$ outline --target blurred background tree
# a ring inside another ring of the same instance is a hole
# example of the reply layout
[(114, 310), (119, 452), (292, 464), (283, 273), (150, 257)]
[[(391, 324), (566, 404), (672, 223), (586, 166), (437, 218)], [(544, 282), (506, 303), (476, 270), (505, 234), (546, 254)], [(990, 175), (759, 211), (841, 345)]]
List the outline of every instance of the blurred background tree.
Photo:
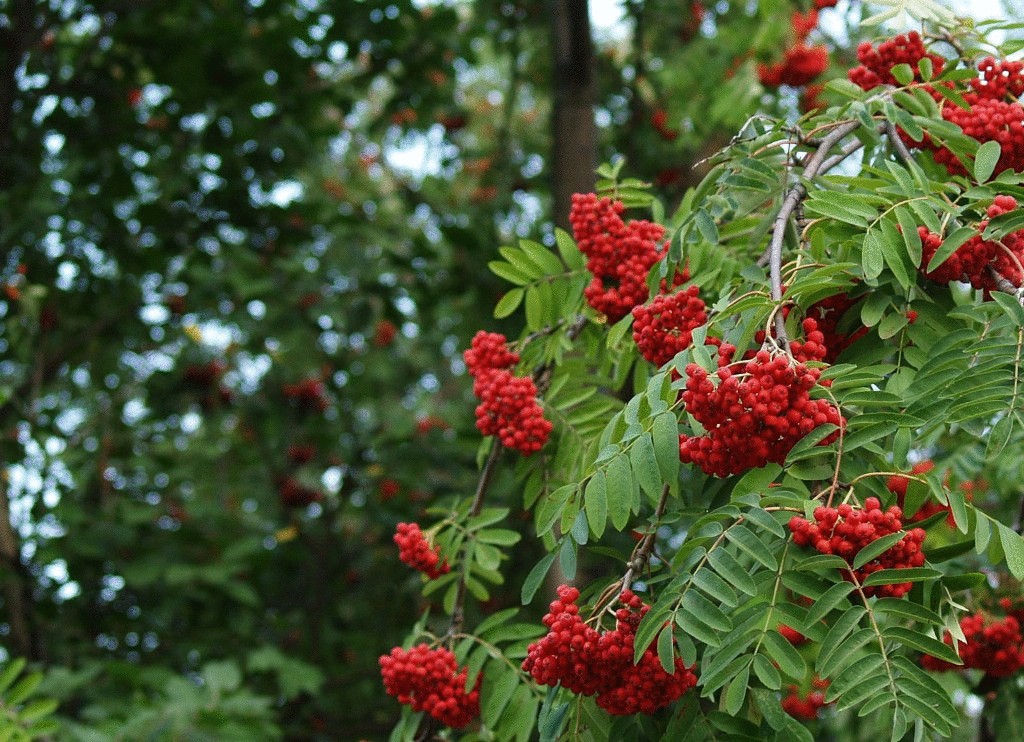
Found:
[[(473, 424), (473, 400), (460, 355), (476, 329), (508, 330), (490, 312), (503, 287), (485, 268), (500, 246), (520, 236), (552, 243), (552, 225), (566, 223), (568, 194), (591, 188), (594, 164), (625, 155), (629, 174), (652, 181), (669, 208), (703, 175), (700, 164), (760, 110), (797, 116), (805, 89), (763, 86), (757, 64), (773, 64), (797, 41), (790, 14), (814, 7), (809, 0), (715, 3), (630, 0), (589, 9), (585, 1), (175, 0), (128, 2), (0, 0), (0, 643), (8, 657), (24, 657), (47, 672), (43, 690), (60, 701), (64, 732), (71, 739), (188, 735), (190, 739), (378, 739), (394, 723), (395, 706), (382, 704), (377, 655), (402, 639), (421, 612), (418, 581), (395, 560), (394, 526), (473, 488), (479, 439)], [(838, 76), (849, 64), (861, 4), (844, 0), (824, 10), (812, 43), (826, 45)], [(484, 612), (517, 603), (520, 577), (482, 602)], [(514, 476), (506, 472), (496, 486), (513, 503)]]

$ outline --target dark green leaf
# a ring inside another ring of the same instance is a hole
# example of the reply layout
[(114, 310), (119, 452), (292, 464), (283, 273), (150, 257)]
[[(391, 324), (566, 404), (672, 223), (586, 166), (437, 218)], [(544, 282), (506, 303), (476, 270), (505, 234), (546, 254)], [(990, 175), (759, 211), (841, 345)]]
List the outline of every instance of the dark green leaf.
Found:
[(962, 661), (951, 646), (919, 632), (897, 626), (885, 628), (882, 633), (885, 638), (945, 661), (957, 665), (961, 665)]
[(975, 157), (974, 168), (974, 174), (977, 182), (982, 183), (987, 182), (992, 175), (1001, 155), (1001, 145), (996, 141), (992, 140), (981, 144), (978, 149)]
[(541, 559), (531, 570), (524, 582), (521, 591), (521, 601), (523, 605), (529, 604), (532, 600), (537, 590), (542, 583), (554, 561), (557, 556), (557, 552), (551, 552)]
[(604, 533), (608, 512), (608, 500), (606, 484), (606, 477), (604, 471), (598, 470), (592, 476), (586, 487), (584, 494), (584, 502), (586, 515), (591, 531), (598, 540)]
[(896, 533), (890, 534), (877, 539), (860, 550), (855, 556), (852, 565), (854, 569), (858, 569), (868, 563), (880, 556), (902, 540), (907, 535), (901, 531)]
[(780, 670), (790, 677), (799, 680), (803, 678), (807, 670), (806, 664), (802, 656), (789, 641), (773, 629), (766, 632), (763, 638), (764, 646), (772, 660), (778, 663)]
[(726, 538), (749, 556), (769, 570), (776, 570), (778, 566), (776, 559), (769, 548), (753, 533), (743, 526), (733, 526), (725, 532)]
[(823, 619), (833, 610), (840, 608), (848, 608), (847, 596), (854, 590), (854, 584), (845, 581), (841, 581), (831, 586), (810, 608), (805, 622), (808, 627)]

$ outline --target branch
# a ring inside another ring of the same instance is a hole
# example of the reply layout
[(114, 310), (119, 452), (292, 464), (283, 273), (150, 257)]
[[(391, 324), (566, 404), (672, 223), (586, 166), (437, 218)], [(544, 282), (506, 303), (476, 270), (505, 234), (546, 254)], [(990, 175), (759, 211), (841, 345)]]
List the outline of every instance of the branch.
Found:
[[(627, 565), (627, 569), (619, 583), (619, 592), (630, 588), (634, 576), (645, 568), (651, 556), (656, 539), (656, 531), (651, 531), (637, 544)], [(655, 511), (655, 524), (661, 519), (665, 512), (670, 488), (669, 484), (665, 484)]]
[[(781, 302), (783, 293), (781, 274), (782, 252), (786, 227), (796, 207), (806, 195), (806, 187), (803, 182), (798, 182), (787, 193), (773, 224), (771, 239), (767, 255), (770, 272), (771, 294), (774, 302)], [(808, 180), (823, 172), (823, 165), (830, 162), (835, 158), (826, 159), (830, 149), (860, 126), (859, 121), (848, 121), (838, 126), (822, 138), (817, 148), (807, 160), (802, 173), (802, 179)], [(787, 345), (783, 314), (779, 313), (775, 317), (776, 340), (783, 346)], [(857, 140), (857, 149), (864, 143)], [(854, 151), (850, 150), (843, 157)]]
[[(481, 513), (485, 496), (487, 490), (501, 454), (504, 449), (499, 440), (495, 437), (490, 453), (479, 478), (472, 504), (468, 513), (469, 519)], [(450, 622), (446, 637), (450, 639), (462, 631), (464, 620), (464, 608), (468, 578), (468, 570), (463, 566), (458, 584)], [(467, 544), (471, 543), (471, 539), (467, 538)], [(469, 549), (464, 548), (464, 552)]]
[(7, 565), (10, 577), (4, 581), (3, 591), (7, 610), (7, 618), (10, 628), (12, 648), (17, 654), (31, 661), (42, 659), (42, 650), (39, 632), (35, 622), (30, 584), (30, 577), (20, 556), (20, 541), (11, 521), (8, 481), (6, 471), (0, 470), (0, 557)]
[(0, 47), (5, 48), (6, 53), (0, 71), (0, 164), (0, 190), (4, 190), (13, 185), (14, 172), (6, 168), (12, 165), (11, 160), (13, 149), (13, 121), (15, 113), (15, 105), (18, 91), (17, 74), (32, 43), (34, 26), (34, 3), (30, 0), (14, 0), (9, 11), (10, 26), (0, 30)]
[(913, 158), (907, 146), (899, 136), (896, 126), (890, 121), (885, 121), (885, 131), (894, 149), (899, 156), (905, 163), (909, 164), (913, 162)]
[(998, 290), (1002, 292), (1010, 294), (1018, 298), (1019, 302), (1021, 297), (1018, 294), (1018, 287), (1011, 282), (999, 273), (990, 265), (985, 268), (986, 270), (995, 283)]

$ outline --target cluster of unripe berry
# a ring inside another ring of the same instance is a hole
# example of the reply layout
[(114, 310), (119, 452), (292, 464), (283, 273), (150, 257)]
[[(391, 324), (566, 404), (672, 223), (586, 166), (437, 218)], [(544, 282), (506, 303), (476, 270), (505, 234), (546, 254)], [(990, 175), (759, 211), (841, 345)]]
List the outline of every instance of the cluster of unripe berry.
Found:
[[(799, 516), (791, 518), (788, 525), (797, 546), (809, 546), (821, 553), (838, 555), (851, 565), (851, 569), (842, 571), (843, 578), (861, 585), (869, 575), (883, 569), (903, 569), (923, 566), (925, 559), (921, 546), (926, 535), (924, 529), (912, 528), (894, 545), (856, 570), (852, 569), (852, 563), (859, 552), (874, 541), (902, 530), (902, 510), (896, 505), (883, 510), (878, 498), (868, 497), (862, 509), (843, 502), (838, 508), (819, 506), (814, 511), (815, 523)], [(910, 591), (912, 582), (863, 587), (865, 596), (877, 595), (898, 598)]]
[(543, 411), (537, 401), (537, 389), (531, 377), (515, 376), (509, 369), (519, 361), (519, 355), (509, 350), (504, 335), (479, 331), (474, 338), (470, 348), (464, 352), (464, 360), (474, 380), (473, 392), (481, 401), (475, 411), (477, 429), (484, 435), (496, 435), (504, 446), (514, 449), (525, 455), (538, 451), (547, 441), (553, 426), (543, 415)]
[(804, 14), (795, 10), (790, 18), (795, 44), (784, 51), (782, 60), (771, 64), (758, 64), (757, 71), (760, 82), (767, 87), (779, 87), (780, 85), (801, 86), (811, 82), (825, 71), (828, 65), (828, 50), (824, 45), (808, 46), (806, 40), (808, 36), (818, 25), (818, 8)]
[[(964, 665), (955, 665), (929, 655), (922, 656), (921, 663), (926, 669), (937, 671), (958, 670), (974, 668), (984, 670), (987, 675), (998, 678), (1006, 677), (1024, 667), (1024, 640), (1018, 620), (1011, 615), (997, 620), (980, 612), (962, 617), (959, 623), (967, 642), (959, 647), (959, 654)], [(953, 646), (951, 634), (946, 630), (943, 640), (946, 645)]]
[[(633, 319), (632, 334), (640, 352), (645, 359), (659, 367), (673, 358), (679, 352), (689, 347), (692, 341), (692, 331), (707, 322), (706, 304), (699, 298), (699, 287), (694, 285), (682, 291), (671, 294), (657, 296), (648, 304), (634, 307), (632, 311)], [(708, 339), (717, 342), (715, 338)]]
[[(862, 64), (848, 72), (849, 79), (867, 91), (878, 85), (899, 85), (890, 72), (894, 65), (905, 63), (915, 72), (914, 81), (930, 94), (940, 105), (943, 119), (957, 125), (968, 135), (980, 142), (997, 141), (1001, 147), (1001, 153), (994, 170), (996, 174), (1008, 170), (1024, 170), (1024, 108), (1020, 107), (1019, 98), (1024, 92), (1024, 63), (1019, 61), (997, 60), (991, 57), (983, 59), (978, 66), (978, 76), (968, 82), (968, 87), (960, 93), (967, 108), (947, 102), (932, 84), (924, 84), (919, 71), (919, 62), (924, 58), (930, 59), (935, 76), (942, 72), (945, 60), (939, 55), (927, 52), (919, 33), (912, 32), (881, 43), (876, 49), (867, 41), (858, 46), (858, 59)], [(905, 131), (900, 130), (900, 137), (909, 145), (932, 151), (935, 160), (953, 174), (968, 174), (962, 162), (950, 149), (926, 135), (920, 141), (912, 139)], [(937, 83), (949, 87), (952, 83)]]
[[(687, 380), (682, 398), (689, 415), (704, 427), (704, 435), (680, 435), (680, 457), (683, 462), (696, 464), (706, 473), (722, 477), (740, 473), (772, 462), (782, 464), (792, 447), (802, 438), (820, 425), (831, 424), (841, 427), (846, 423), (837, 408), (826, 400), (809, 398), (810, 391), (817, 383), (822, 371), (813, 369), (783, 353), (774, 356), (766, 350), (757, 351), (751, 359), (733, 363), (734, 346), (722, 343), (718, 352), (717, 385), (709, 373), (694, 362), (686, 367)], [(817, 331), (803, 344), (793, 343), (794, 356), (817, 358), (825, 353)], [(821, 445), (828, 445), (839, 435), (837, 430), (822, 441)], [(814, 327), (813, 320), (805, 320), (805, 329)]]
[(414, 523), (399, 523), (393, 538), (394, 542), (399, 548), (399, 559), (407, 565), (424, 573), (431, 579), (435, 579), (451, 571), (447, 560), (442, 560), (439, 548), (431, 545), (422, 532), (418, 524)]
[[(1024, 230), (1011, 233), (996, 241), (984, 241), (981, 234), (989, 224), (987, 219), (978, 224), (978, 232), (952, 253), (946, 261), (931, 272), (926, 271), (926, 267), (941, 245), (942, 237), (922, 226), (917, 228), (922, 242), (922, 263), (920, 269), (925, 277), (935, 282), (948, 284), (953, 281), (970, 282), (975, 288), (991, 291), (997, 289), (997, 281), (992, 271), (1016, 286), (1020, 286), (1024, 281), (1020, 266), (1024, 259)], [(989, 219), (1015, 210), (1019, 204), (1012, 196), (998, 195), (985, 212)]]
[[(590, 194), (573, 194), (570, 220), (578, 248), (587, 258), (586, 268), (594, 277), (583, 293), (589, 305), (606, 316), (609, 322), (616, 322), (628, 314), (634, 307), (645, 303), (649, 296), (647, 277), (650, 270), (664, 255), (664, 251), (659, 244), (665, 233), (664, 226), (645, 220), (632, 220), (626, 224), (621, 216), (625, 209), (624, 203)], [(685, 271), (676, 273), (671, 284), (677, 286), (687, 279)], [(662, 281), (661, 291), (668, 290), (666, 282)]]
[(468, 672), (467, 668), (458, 669), (455, 654), (443, 647), (431, 648), (423, 642), (407, 651), (395, 646), (390, 653), (379, 658), (379, 663), (386, 692), (417, 712), (423, 711), (447, 726), (457, 729), (466, 726), (479, 714), (479, 687), (483, 676), (479, 676), (473, 689), (467, 692), (466, 687)]
[(784, 711), (796, 718), (804, 720), (813, 720), (817, 718), (819, 710), (825, 705), (824, 691), (829, 687), (830, 683), (827, 679), (821, 679), (815, 676), (810, 690), (803, 694), (797, 685), (790, 685), (786, 687), (787, 694), (781, 699), (781, 705)]
[(616, 629), (600, 632), (583, 621), (576, 602), (579, 597), (579, 589), (563, 585), (558, 588), (558, 599), (551, 603), (543, 622), (550, 630), (544, 637), (530, 645), (522, 667), (540, 684), (564, 687), (579, 695), (595, 695), (596, 704), (612, 715), (650, 714), (671, 703), (696, 684), (697, 677), (676, 657), (674, 673), (666, 673), (652, 648), (645, 650), (638, 663), (634, 664), (634, 638), (637, 627), (650, 607), (629, 590), (624, 590), (619, 597), (622, 607), (616, 611)]

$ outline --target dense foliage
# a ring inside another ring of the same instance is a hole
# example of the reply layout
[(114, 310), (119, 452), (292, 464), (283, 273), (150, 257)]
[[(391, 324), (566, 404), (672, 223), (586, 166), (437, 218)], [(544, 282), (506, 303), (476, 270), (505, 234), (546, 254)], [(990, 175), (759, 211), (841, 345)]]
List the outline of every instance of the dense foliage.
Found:
[(71, 739), (323, 739), (384, 737), (666, 739), (832, 735), (970, 734), (983, 702), (983, 734), (1017, 735), (1024, 553), (1019, 528), (1021, 285), (1020, 69), (988, 40), (1016, 29), (957, 22), (926, 2), (900, 3), (929, 20), (929, 33), (887, 45), (860, 2), (624, 3), (626, 35), (601, 41), (595, 62), (599, 158), (611, 161), (569, 214), (551, 213), (549, 116), (555, 99), (545, 6), (539, 2), (459, 3), (186, 0), (139, 4), (2, 0), (0, 14), (0, 551), (3, 734)]

